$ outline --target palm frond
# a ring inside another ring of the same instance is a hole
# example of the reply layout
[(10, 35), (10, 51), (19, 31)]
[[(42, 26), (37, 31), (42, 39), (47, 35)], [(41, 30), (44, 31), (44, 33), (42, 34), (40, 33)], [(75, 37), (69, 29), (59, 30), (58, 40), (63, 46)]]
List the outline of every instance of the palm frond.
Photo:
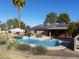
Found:
[(13, 4), (19, 9), (21, 9), (25, 6), (26, 2), (26, 0), (13, 0)]

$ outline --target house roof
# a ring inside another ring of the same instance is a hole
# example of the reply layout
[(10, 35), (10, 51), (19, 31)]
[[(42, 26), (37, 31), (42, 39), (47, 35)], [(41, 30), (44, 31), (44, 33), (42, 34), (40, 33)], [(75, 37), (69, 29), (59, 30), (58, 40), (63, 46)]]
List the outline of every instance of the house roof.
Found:
[(30, 29), (34, 29), (32, 30), (36, 29), (46, 29), (47, 27), (42, 24), (35, 26)]
[(61, 24), (57, 23), (52, 24), (48, 25), (41, 24), (31, 28), (33, 29), (37, 29), (42, 30), (47, 29), (51, 30), (52, 29), (67, 29), (67, 25), (62, 23)]

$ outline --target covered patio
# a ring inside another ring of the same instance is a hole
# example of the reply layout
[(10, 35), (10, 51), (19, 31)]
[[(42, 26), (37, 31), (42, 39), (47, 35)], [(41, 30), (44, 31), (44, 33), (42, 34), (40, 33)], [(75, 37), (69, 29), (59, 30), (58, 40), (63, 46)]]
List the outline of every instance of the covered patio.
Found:
[(44, 34), (45, 32), (45, 35), (49, 36), (53, 36), (60, 37), (67, 38), (67, 25), (65, 24), (53, 23), (55, 24), (45, 25), (41, 24), (41, 25), (36, 26), (32, 28), (36, 34), (37, 33), (40, 31), (42, 32), (42, 30)]

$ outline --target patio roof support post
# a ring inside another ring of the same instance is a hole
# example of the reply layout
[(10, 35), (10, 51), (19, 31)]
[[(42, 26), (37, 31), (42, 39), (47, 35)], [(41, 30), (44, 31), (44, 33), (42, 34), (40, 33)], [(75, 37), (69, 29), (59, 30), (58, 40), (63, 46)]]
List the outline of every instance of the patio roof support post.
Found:
[(49, 36), (51, 36), (51, 31), (49, 31)]
[(67, 32), (65, 30), (65, 38), (67, 38)]
[(47, 30), (47, 36), (49, 36), (49, 30)]

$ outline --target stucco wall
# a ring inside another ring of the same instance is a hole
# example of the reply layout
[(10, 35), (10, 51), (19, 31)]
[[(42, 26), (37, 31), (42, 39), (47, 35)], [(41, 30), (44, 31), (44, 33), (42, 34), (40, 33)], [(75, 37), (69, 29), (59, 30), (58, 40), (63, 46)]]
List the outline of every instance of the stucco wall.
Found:
[[(37, 30), (36, 29), (36, 33), (39, 34), (43, 33), (45, 31)], [(35, 31), (31, 31), (32, 34), (35, 34)]]

